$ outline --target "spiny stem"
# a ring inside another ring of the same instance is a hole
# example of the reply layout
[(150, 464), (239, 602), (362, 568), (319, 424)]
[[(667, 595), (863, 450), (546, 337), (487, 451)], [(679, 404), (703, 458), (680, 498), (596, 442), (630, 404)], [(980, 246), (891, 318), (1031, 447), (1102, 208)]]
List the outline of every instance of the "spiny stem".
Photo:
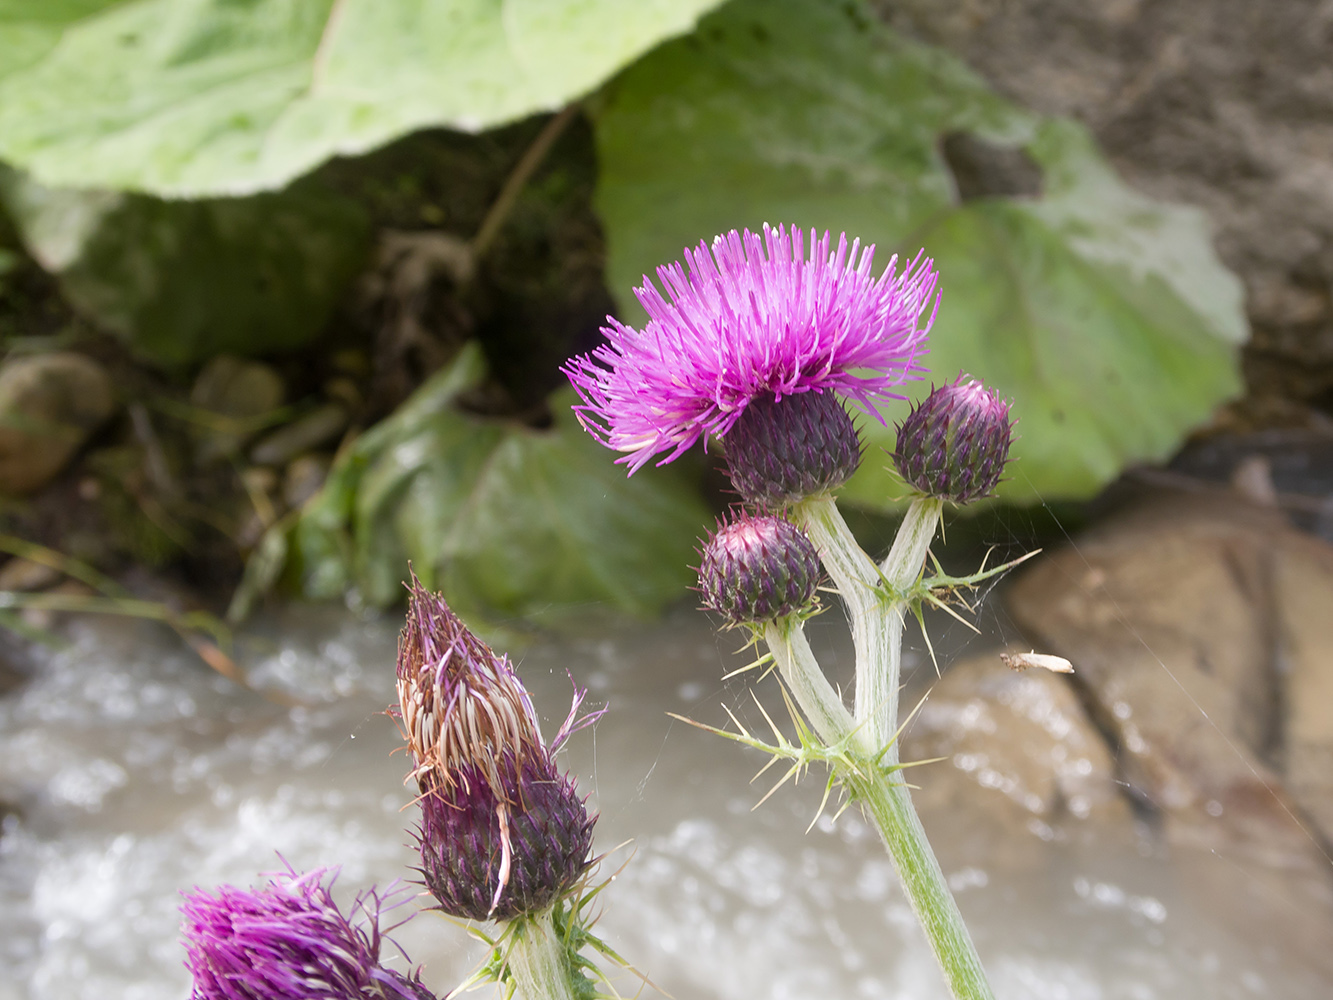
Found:
[[(920, 573), (940, 519), (943, 502), (934, 498), (918, 498), (911, 503), (888, 556), (878, 569), (892, 590), (901, 593), (911, 585)], [(889, 607), (880, 609), (884, 644), (884, 662), (872, 672), (883, 675), (884, 695), (883, 723), (890, 733), (896, 730), (901, 668), (901, 651), (906, 609), (901, 601)], [(886, 758), (893, 763), (899, 760), (896, 741), (890, 748)], [(846, 541), (852, 545), (856, 544), (849, 531)]]
[[(969, 934), (912, 803), (909, 791), (885, 765), (897, 764), (896, 721), (903, 622), (904, 594), (919, 574), (940, 519), (941, 501), (925, 498), (913, 502), (887, 559), (877, 567), (858, 546), (831, 498), (812, 498), (796, 506), (794, 514), (814, 543), (848, 607), (857, 654), (856, 716), (851, 725), (862, 735), (860, 750), (882, 766), (839, 768), (840, 778), (877, 827), (955, 1000), (993, 1000), (993, 995)], [(798, 623), (769, 626), (765, 634), (780, 670), (817, 733), (830, 744), (838, 743), (848, 731), (812, 674), (824, 681)], [(803, 688), (797, 689), (788, 676), (800, 677)], [(846, 715), (840, 699), (836, 706)]]
[(790, 617), (765, 624), (764, 634), (780, 673), (797, 704), (821, 739), (830, 746), (841, 743), (855, 728), (855, 721), (823, 673), (806, 639), (802, 622)]
[(865, 739), (879, 748), (886, 744), (893, 731), (892, 720), (886, 715), (891, 696), (883, 687), (883, 678), (870, 669), (871, 665), (883, 662), (887, 654), (884, 644), (888, 637), (876, 632), (877, 610), (882, 600), (874, 589), (879, 577), (877, 567), (854, 542), (850, 531), (831, 497), (808, 498), (793, 509), (793, 517), (809, 536), (847, 607), (855, 652), (856, 672), (854, 715), (857, 722), (865, 723)]
[(942, 505), (938, 499), (924, 498), (912, 502), (888, 559), (880, 568), (860, 549), (831, 496), (809, 498), (794, 508), (793, 515), (813, 542), (848, 608), (857, 662), (855, 713), (856, 724), (863, 726), (867, 740), (879, 748), (889, 746), (886, 761), (897, 762), (897, 745), (889, 745), (897, 726), (901, 642), (904, 623), (904, 607), (886, 605), (882, 585), (886, 581), (899, 592), (913, 582), (922, 565), (937, 526)]

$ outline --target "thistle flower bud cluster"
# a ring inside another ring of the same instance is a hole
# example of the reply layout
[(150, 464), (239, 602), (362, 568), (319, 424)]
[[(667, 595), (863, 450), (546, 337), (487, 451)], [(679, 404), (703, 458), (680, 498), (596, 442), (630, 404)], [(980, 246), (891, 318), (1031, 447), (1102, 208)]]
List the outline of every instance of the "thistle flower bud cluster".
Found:
[(899, 425), (894, 457), (899, 473), (908, 484), (922, 494), (963, 504), (990, 495), (1000, 480), (1012, 442), (1012, 428), (1008, 403), (977, 381), (961, 374), (955, 381), (933, 390)]
[(417, 837), (425, 883), (444, 912), (461, 918), (508, 920), (545, 909), (572, 891), (589, 866), (593, 823), (571, 777), (559, 772), (552, 754), (572, 731), (595, 720), (595, 715), (575, 721), (583, 693), (577, 693), (570, 713), (550, 748), (543, 741), (532, 702), (509, 662), (470, 632), (439, 595), (428, 592), (413, 578), (407, 624), (400, 638), (397, 677), (401, 716), (422, 808)]
[(337, 869), (320, 868), (300, 875), (290, 867), (256, 891), (222, 885), (213, 894), (197, 889), (186, 895), (182, 908), (187, 967), (193, 976), (192, 1000), (423, 1000), (436, 999), (418, 980), (382, 966), (379, 959), (384, 932), (379, 925), (384, 914), (405, 899), (390, 903), (372, 891), (358, 896), (351, 907), (355, 922), (340, 911), (330, 893)]
[(702, 549), (699, 572), (700, 588), (706, 606), (722, 614), (733, 624), (769, 621), (800, 611), (813, 601), (820, 574), (820, 561), (814, 546), (799, 528), (780, 516), (740, 514), (721, 523)]

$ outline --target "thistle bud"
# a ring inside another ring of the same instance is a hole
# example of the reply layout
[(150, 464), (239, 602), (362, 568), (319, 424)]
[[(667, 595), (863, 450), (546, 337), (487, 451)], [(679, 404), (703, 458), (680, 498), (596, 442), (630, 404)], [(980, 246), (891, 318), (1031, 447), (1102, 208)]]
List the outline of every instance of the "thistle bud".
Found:
[(198, 889), (186, 895), (182, 908), (188, 968), (193, 978), (192, 1000), (307, 1000), (313, 996), (333, 1000), (435, 1000), (434, 995), (417, 980), (380, 965), (382, 915), (400, 902), (388, 903), (373, 891), (357, 897), (352, 907), (355, 923), (340, 911), (330, 895), (337, 869), (320, 868), (301, 874), (290, 868), (256, 891), (223, 885), (213, 895)]
[(934, 389), (898, 427), (897, 446), (893, 456), (902, 478), (920, 493), (962, 504), (990, 495), (999, 481), (1009, 454), (1012, 433), (1008, 404), (977, 381), (961, 374), (954, 382)]
[(544, 909), (573, 890), (589, 866), (593, 823), (572, 779), (558, 771), (552, 754), (572, 732), (594, 721), (601, 713), (576, 718), (584, 693), (576, 691), (573, 707), (549, 748), (542, 739), (532, 702), (509, 662), (470, 632), (439, 595), (427, 593), (413, 578), (407, 623), (399, 643), (398, 686), (402, 721), (414, 767), (409, 777), (419, 784), (422, 814), (417, 836), (424, 882), (446, 914), (469, 919), (511, 919)]
[(857, 430), (837, 396), (830, 392), (808, 391), (775, 399), (765, 395), (750, 402), (725, 437), (729, 471), (734, 487), (746, 501), (769, 508), (778, 507), (843, 485), (860, 466), (861, 442)]
[(813, 544), (796, 526), (780, 517), (742, 514), (729, 523), (722, 523), (704, 546), (699, 571), (699, 587), (707, 607), (719, 612), (735, 623), (770, 621), (799, 611), (813, 600), (820, 575), (820, 562)]

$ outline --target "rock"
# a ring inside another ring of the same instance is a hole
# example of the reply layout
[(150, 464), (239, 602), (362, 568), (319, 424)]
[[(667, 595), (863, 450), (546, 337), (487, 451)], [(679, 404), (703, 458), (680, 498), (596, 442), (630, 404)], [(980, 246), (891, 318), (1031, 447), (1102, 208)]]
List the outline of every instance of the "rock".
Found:
[(1131, 821), (1130, 805), (1117, 789), (1114, 757), (1066, 679), (1041, 670), (1016, 673), (1004, 665), (996, 652), (973, 657), (949, 666), (905, 731), (901, 758), (906, 761), (944, 757), (948, 761), (911, 769), (906, 777), (922, 790), (914, 794), (924, 811), (960, 815), (968, 804), (981, 804), (991, 820), (981, 826), (1025, 827), (1045, 838), (1067, 823), (1090, 819), (1103, 826)]
[(10, 359), (0, 370), (0, 493), (17, 496), (33, 493), (55, 477), (96, 428), (105, 422), (115, 410), (115, 398), (109, 377), (96, 361), (71, 351)]
[(1328, 844), (1333, 844), (1333, 545), (1283, 545), (1275, 554), (1272, 605), (1278, 621), (1279, 667), (1285, 676), (1286, 725), (1283, 743), (1287, 786)]
[(331, 461), (327, 456), (311, 454), (299, 456), (292, 460), (285, 470), (282, 487), (282, 497), (285, 504), (291, 510), (299, 509), (321, 489), (331, 466)]
[[(1283, 779), (1283, 740), (1299, 738), (1303, 789), (1329, 788), (1327, 773), (1317, 774), (1323, 755), (1333, 750), (1333, 706), (1309, 701), (1333, 686), (1333, 660), (1318, 653), (1329, 634), (1321, 619), (1333, 603), (1333, 578), (1322, 569), (1330, 555), (1320, 541), (1290, 529), (1278, 514), (1223, 497), (1158, 495), (1112, 518), (1070, 546), (1041, 559), (1018, 579), (1006, 597), (1013, 619), (1041, 646), (1070, 659), (1102, 726), (1117, 738), (1120, 773), (1150, 807), (1161, 812), (1168, 840), (1279, 868), (1307, 871), (1328, 890), (1328, 864)], [(1278, 658), (1280, 632), (1293, 664), (1292, 688), (1283, 693)], [(1279, 593), (1293, 611), (1276, 616)], [(1312, 801), (1311, 815), (1328, 815), (1327, 808)], [(1302, 687), (1298, 700), (1294, 680), (1298, 660)]]
[(345, 407), (336, 403), (329, 403), (321, 406), (302, 417), (265, 436), (250, 452), (250, 459), (257, 464), (276, 466), (284, 464), (302, 452), (317, 448), (335, 439), (348, 426), (349, 414)]
[(219, 426), (205, 430), (197, 454), (199, 461), (206, 462), (221, 456), (235, 453), (261, 429), (262, 418), (280, 407), (285, 399), (285, 388), (280, 377), (274, 369), (263, 363), (222, 355), (211, 360), (200, 372), (191, 391), (191, 403), (220, 417)]
[(50, 566), (18, 557), (14, 557), (8, 560), (0, 569), (0, 591), (33, 591), (45, 589), (57, 583), (61, 577), (60, 571)]

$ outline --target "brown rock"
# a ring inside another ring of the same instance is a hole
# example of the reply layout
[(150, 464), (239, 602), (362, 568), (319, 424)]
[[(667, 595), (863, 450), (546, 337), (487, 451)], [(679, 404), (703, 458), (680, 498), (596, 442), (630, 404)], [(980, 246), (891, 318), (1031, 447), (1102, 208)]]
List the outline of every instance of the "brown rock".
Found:
[(206, 432), (198, 450), (199, 461), (207, 461), (222, 455), (235, 453), (263, 427), (263, 418), (282, 405), (285, 397), (285, 387), (275, 369), (265, 364), (224, 355), (212, 359), (200, 372), (191, 390), (191, 404), (220, 416), (217, 426)]
[(904, 733), (903, 761), (944, 757), (947, 762), (910, 769), (906, 777), (922, 790), (916, 794), (924, 810), (945, 812), (969, 802), (986, 810), (995, 825), (1026, 827), (1044, 835), (1065, 821), (1090, 819), (1105, 823), (1128, 822), (1131, 817), (1128, 803), (1117, 790), (1114, 758), (1067, 680), (1042, 670), (1017, 673), (1003, 665), (997, 653), (989, 653), (949, 665)]
[(1294, 797), (1315, 824), (1326, 843), (1333, 843), (1333, 548), (1319, 541), (1301, 538), (1298, 544), (1285, 544), (1275, 553), (1273, 607), (1278, 621), (1279, 667), (1285, 678), (1286, 726), (1283, 745), (1287, 783)]
[(0, 591), (32, 591), (41, 590), (51, 586), (60, 580), (61, 574), (59, 570), (45, 564), (14, 556), (0, 567)]
[(25, 495), (40, 489), (62, 469), (88, 436), (114, 413), (115, 401), (110, 379), (96, 361), (76, 353), (64, 352), (11, 359), (0, 370), (0, 494)]
[[(1279, 626), (1275, 613), (1277, 589), (1299, 588), (1316, 602), (1306, 563), (1321, 542), (1290, 530), (1278, 515), (1226, 499), (1196, 496), (1157, 496), (1110, 520), (1069, 546), (1042, 559), (1012, 586), (1007, 598), (1014, 620), (1040, 644), (1071, 660), (1101, 723), (1118, 739), (1120, 773), (1148, 803), (1162, 812), (1169, 839), (1277, 867), (1326, 869), (1318, 843), (1283, 781), (1281, 770), (1284, 730), (1301, 733), (1305, 788), (1322, 787), (1317, 762), (1332, 747), (1333, 717), (1312, 706), (1287, 723), (1280, 712), (1284, 699), (1276, 666)], [(1281, 618), (1290, 650), (1318, 649), (1321, 639), (1304, 630), (1301, 621), (1311, 619), (1314, 607)], [(1318, 664), (1302, 669), (1306, 703), (1327, 680)], [(1301, 652), (1302, 663), (1319, 660), (1317, 654)]]

